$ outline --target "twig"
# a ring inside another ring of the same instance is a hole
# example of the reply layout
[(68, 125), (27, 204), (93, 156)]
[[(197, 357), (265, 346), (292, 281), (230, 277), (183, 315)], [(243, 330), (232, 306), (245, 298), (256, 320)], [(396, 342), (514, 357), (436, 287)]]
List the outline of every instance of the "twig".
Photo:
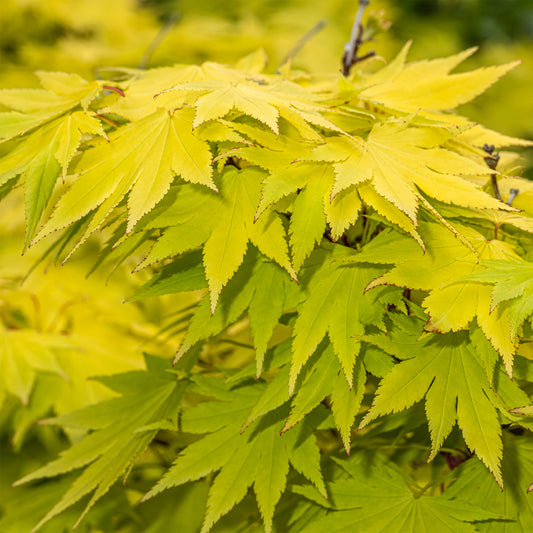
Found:
[(281, 67), (296, 56), (300, 51), (307, 43), (310, 40), (320, 31), (327, 25), (327, 21), (323, 19), (318, 22), (308, 31), (302, 36), (284, 58), (279, 65), (276, 71), (278, 74)]
[(363, 42), (362, 38), (363, 32), (362, 20), (363, 14), (366, 8), (370, 4), (370, 0), (359, 0), (359, 4), (352, 28), (349, 42), (345, 44), (345, 48), (342, 62), (343, 66), (343, 75), (348, 76), (351, 68), (355, 63), (374, 55), (374, 52), (370, 52), (361, 58), (356, 56), (359, 47)]
[(148, 46), (139, 63), (138, 69), (145, 70), (152, 56), (171, 30), (174, 25), (176, 24), (180, 17), (179, 12), (172, 12), (168, 18), (162, 26), (152, 41)]
[[(488, 155), (484, 159), (487, 165), (491, 170), (495, 170), (500, 158), (499, 154), (494, 153), (494, 145), (484, 144), (483, 149)], [(498, 185), (497, 180), (496, 174), (494, 172), (491, 176), (491, 182), (494, 194), (497, 199), (503, 202), (503, 198), (501, 196)]]
[(507, 205), (511, 205), (511, 204), (514, 199), (519, 193), (520, 192), (519, 189), (515, 189), (513, 188), (509, 190), (511, 191), (510, 192), (508, 200), (506, 202)]

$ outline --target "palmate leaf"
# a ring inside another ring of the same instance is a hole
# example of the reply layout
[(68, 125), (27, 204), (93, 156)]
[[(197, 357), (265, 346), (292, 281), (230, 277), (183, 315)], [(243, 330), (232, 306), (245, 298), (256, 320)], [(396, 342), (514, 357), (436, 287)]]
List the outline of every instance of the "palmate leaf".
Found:
[(517, 437), (504, 431), (504, 448), (502, 465), (503, 479), (506, 487), (503, 493), (480, 462), (474, 458), (464, 463), (454, 472), (456, 479), (445, 493), (452, 498), (465, 499), (473, 505), (478, 506), (488, 511), (503, 514), (513, 520), (500, 523), (492, 523), (478, 524), (479, 531), (490, 533), (528, 533), (533, 527), (533, 504), (528, 489), (533, 477), (533, 443), (530, 435)]
[[(241, 266), (222, 292), (215, 312), (211, 313), (210, 297), (206, 295), (199, 305), (191, 321), (184, 339), (176, 356), (177, 361), (196, 343), (219, 333), (225, 328), (240, 318), (244, 311), (248, 309), (256, 356), (256, 376), (261, 374), (264, 356), (268, 342), (276, 325), (284, 310), (294, 306), (297, 300), (299, 290), (297, 285), (291, 281), (287, 273), (276, 264), (263, 258), (254, 250), (250, 250)], [(178, 274), (175, 279), (175, 288), (174, 292), (180, 291), (182, 281), (187, 279)], [(175, 264), (181, 264), (182, 260), (177, 260)], [(202, 288), (201, 284), (195, 288)]]
[(220, 189), (220, 195), (207, 194), (191, 186), (179, 187), (175, 200), (171, 200), (161, 213), (149, 218), (144, 228), (150, 228), (170, 225), (156, 243), (139, 268), (168, 257), (180, 254), (185, 251), (203, 246), (203, 261), (210, 292), (212, 315), (215, 311), (222, 288), (230, 281), (242, 263), (250, 242), (258, 248), (264, 256), (275, 261), (281, 266), (295, 279), (296, 275), (289, 260), (285, 229), (280, 216), (272, 212), (258, 221), (254, 221), (255, 208), (259, 200), (261, 182), (265, 173), (258, 168), (250, 167), (240, 170), (233, 167), (226, 167), (217, 179)]
[(492, 473), (501, 487), (503, 483), (500, 467), (502, 448), (500, 425), (496, 408), (497, 400), (467, 333), (429, 335), (414, 345), (405, 345), (400, 336), (400, 342), (395, 342), (394, 337), (385, 339), (380, 335), (367, 335), (364, 339), (405, 360), (395, 366), (381, 381), (371, 408), (360, 424), (361, 429), (377, 417), (390, 413), (402, 411), (425, 397), (426, 412), (432, 443), (432, 448), (429, 460), (433, 459), (457, 421), (469, 448), (479, 456)]
[[(329, 511), (323, 511), (304, 529), (310, 533), (329, 531), (336, 533), (350, 533), (354, 531), (362, 531), (370, 533), (458, 533), (473, 533), (478, 530), (478, 522), (489, 523), (501, 527), (507, 513), (498, 513), (479, 504), (474, 504), (466, 498), (448, 496), (446, 492), (439, 496), (430, 496), (418, 493), (410, 488), (406, 482), (407, 475), (399, 471), (395, 466), (379, 456), (359, 452), (346, 461), (334, 460), (345, 472), (329, 485), (330, 501), (324, 503), (316, 499), (306, 487), (296, 487), (295, 491), (323, 505)], [(415, 486), (414, 480), (409, 479), (410, 485)]]
[(128, 208), (129, 214), (127, 232), (131, 230), (142, 216), (153, 208), (167, 191), (176, 174), (188, 182), (203, 184), (215, 190), (217, 189), (212, 179), (211, 154), (207, 143), (198, 139), (191, 131), (192, 113), (189, 108), (174, 112), (159, 111), (139, 121), (123, 127), (109, 136), (110, 143), (101, 144), (84, 153), (75, 168), (81, 175), (61, 198), (51, 218), (38, 237), (67, 226), (96, 209), (77, 247), (94, 231), (100, 227), (110, 212), (128, 193)]
[(209, 435), (188, 446), (170, 469), (144, 499), (150, 498), (164, 490), (203, 477), (209, 473), (220, 470), (209, 491), (207, 509), (202, 531), (207, 532), (219, 518), (233, 508), (245, 495), (249, 487), (253, 486), (266, 531), (271, 531), (274, 509), (285, 488), (290, 464), (315, 484), (320, 491), (326, 495), (319, 464), (320, 455), (311, 428), (313, 424), (302, 423), (297, 429), (282, 434), (283, 419), (287, 417), (287, 407), (275, 410), (253, 423), (242, 433), (241, 428), (246, 416), (261, 394), (264, 386), (250, 385), (231, 390), (227, 387), (210, 388), (213, 380), (202, 380), (198, 382), (202, 393), (213, 395), (221, 400), (204, 403), (183, 411), (181, 426), (184, 432), (198, 432), (213, 431)]
[(55, 476), (82, 467), (87, 467), (54, 506), (39, 522), (32, 531), (36, 531), (46, 522), (81, 499), (85, 494), (95, 491), (77, 522), (78, 524), (98, 499), (102, 497), (121, 474), (130, 470), (134, 462), (152, 440), (162, 422), (172, 420), (175, 427), (180, 405), (187, 384), (165, 371), (167, 361), (147, 358), (148, 371), (136, 371), (103, 379), (104, 383), (112, 387), (117, 383), (117, 387), (123, 394), (119, 397), (46, 421), (50, 423), (94, 431), (61, 454), (60, 458), (17, 481), (17, 485), (38, 479)]
[(360, 349), (360, 340), (356, 337), (365, 333), (365, 325), (371, 324), (383, 327), (382, 317), (386, 306), (399, 290), (387, 288), (379, 293), (363, 292), (369, 282), (379, 276), (381, 266), (357, 264), (355, 269), (338, 260), (349, 260), (350, 250), (342, 246), (334, 245), (329, 252), (321, 250), (323, 266), (315, 271), (309, 281), (302, 284), (306, 297), (298, 307), (298, 317), (295, 324), (292, 348), (293, 353), (289, 383), (289, 393), (292, 394), (299, 372), (327, 333), (332, 343), (334, 351), (338, 358), (349, 385), (351, 386), (354, 365)]
[(515, 338), (525, 319), (533, 313), (533, 265), (526, 261), (506, 261), (499, 259), (484, 259), (480, 264), (486, 269), (465, 277), (466, 280), (492, 285), (491, 300), (491, 313), (499, 306), (507, 310), (511, 324), (511, 337)]
[(0, 89), (0, 104), (9, 108), (14, 111), (0, 113), (0, 142), (19, 136), (57, 116), (80, 105), (85, 112), (89, 105), (99, 94), (105, 82), (101, 81), (88, 82), (76, 74), (70, 74), (58, 72), (37, 71), (37, 76), (43, 89)]
[(465, 174), (486, 175), (487, 169), (483, 162), (477, 162), (441, 147), (453, 134), (443, 128), (413, 127), (406, 121), (391, 120), (374, 126), (365, 141), (357, 138), (333, 137), (326, 140), (326, 146), (317, 148), (313, 157), (319, 159), (333, 161), (336, 178), (331, 193), (332, 197), (350, 186), (359, 184), (369, 180), (377, 193), (415, 222), (420, 201), (420, 190), (429, 196), (443, 202), (470, 207), (489, 208), (509, 208), (475, 187), (472, 183), (462, 178)]
[(176, 107), (175, 100), (181, 101), (183, 97), (180, 93), (191, 95), (195, 100), (195, 115), (194, 124), (195, 128), (208, 121), (221, 119), (233, 110), (254, 118), (269, 127), (275, 135), (279, 133), (279, 118), (281, 113), (287, 117), (296, 117), (296, 122), (305, 122), (329, 129), (339, 131), (337, 126), (322, 116), (320, 112), (327, 109), (318, 103), (323, 97), (306, 89), (299, 85), (288, 80), (283, 80), (276, 76), (254, 75), (246, 75), (241, 71), (230, 69), (209, 63), (211, 71), (209, 78), (204, 81), (194, 81), (173, 86), (162, 93), (166, 107)]
[(82, 111), (76, 111), (52, 120), (37, 130), (17, 141), (12, 148), (2, 159), (0, 163), (0, 183), (4, 183), (21, 173), (25, 179), (26, 220), (27, 218), (25, 248), (34, 236), (37, 225), (49, 201), (60, 171), (65, 175), (71, 160), (79, 146), (83, 133), (106, 136), (100, 122), (93, 114)]
[(407, 112), (417, 112), (421, 109), (430, 111), (439, 110), (450, 110), (473, 99), (492, 85), (502, 76), (521, 63), (517, 61), (499, 66), (484, 67), (473, 71), (456, 74), (449, 74), (455, 67), (475, 52), (477, 48), (471, 48), (458, 54), (449, 57), (415, 62), (405, 65), (404, 61), (410, 44), (409, 42), (386, 70), (386, 76), (379, 72), (362, 83), (371, 85), (359, 94), (359, 98), (372, 103)]
[(395, 265), (389, 272), (369, 284), (366, 289), (388, 284), (429, 291), (429, 295), (423, 300), (422, 305), (430, 317), (425, 329), (429, 331), (440, 332), (456, 331), (467, 328), (475, 316), (485, 335), (502, 356), (507, 371), (511, 376), (513, 359), (517, 346), (517, 338), (511, 336), (511, 323), (508, 308), (491, 310), (491, 286), (473, 282), (464, 277), (482, 270), (478, 263), (479, 259), (517, 260), (518, 256), (509, 243), (487, 238), (472, 228), (456, 225), (457, 229), (475, 249), (477, 254), (444, 227), (432, 223), (420, 222), (419, 232), (426, 246), (426, 252), (420, 249), (419, 245), (408, 237), (393, 232), (385, 231), (372, 241), (362, 253), (353, 257), (351, 261), (364, 261)]

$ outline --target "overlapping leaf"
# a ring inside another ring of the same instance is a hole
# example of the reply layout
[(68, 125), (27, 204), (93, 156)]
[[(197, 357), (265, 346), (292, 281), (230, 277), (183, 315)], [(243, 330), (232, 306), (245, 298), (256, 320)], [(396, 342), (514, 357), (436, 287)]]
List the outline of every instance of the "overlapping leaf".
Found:
[(296, 430), (280, 434), (286, 409), (275, 411), (256, 422), (244, 432), (240, 430), (248, 412), (257, 400), (262, 387), (253, 386), (243, 387), (232, 390), (217, 387), (211, 389), (209, 381), (201, 380), (198, 385), (208, 394), (213, 395), (221, 400), (200, 404), (184, 412), (181, 421), (182, 429), (187, 432), (212, 432), (206, 437), (188, 446), (170, 469), (145, 498), (149, 498), (164, 490), (204, 476), (211, 472), (220, 470), (211, 487), (202, 531), (207, 532), (219, 518), (233, 508), (244, 496), (248, 488), (253, 485), (266, 530), (271, 532), (274, 509), (286, 486), (289, 463), (314, 483), (321, 492), (326, 495), (319, 464), (319, 452), (309, 425), (303, 424)]
[(198, 139), (191, 131), (192, 115), (190, 110), (185, 109), (180, 112), (172, 113), (160, 111), (144, 119), (123, 127), (109, 136), (109, 143), (101, 144), (83, 154), (76, 168), (81, 175), (61, 198), (50, 220), (42, 231), (41, 236), (71, 224), (91, 211), (96, 210), (80, 242), (101, 226), (113, 208), (127, 195), (129, 215), (127, 232), (131, 230), (142, 216), (153, 208), (167, 191), (176, 174), (190, 183), (199, 183), (216, 190), (212, 177), (211, 154), (207, 143)]
[(359, 256), (351, 260), (395, 264), (389, 272), (369, 284), (366, 289), (386, 284), (390, 284), (429, 291), (429, 295), (422, 302), (430, 317), (425, 329), (436, 332), (456, 331), (466, 328), (475, 316), (484, 333), (501, 355), (508, 373), (512, 374), (512, 363), (516, 348), (517, 339), (511, 335), (511, 324), (508, 308), (491, 310), (491, 287), (480, 283), (470, 282), (464, 277), (482, 269), (478, 263), (478, 258), (491, 259), (514, 260), (518, 257), (510, 243), (488, 239), (472, 228), (456, 227), (460, 232), (468, 237), (468, 242), (476, 249), (477, 255), (446, 228), (435, 224), (421, 223), (419, 231), (426, 246), (425, 254), (416, 242), (396, 233), (385, 232), (376, 238)]
[(17, 485), (37, 479), (56, 476), (86, 466), (84, 471), (72, 484), (64, 495), (35, 527), (33, 531), (92, 491), (95, 491), (78, 521), (82, 519), (95, 502), (102, 497), (121, 474), (130, 470), (133, 463), (151, 441), (162, 421), (172, 421), (176, 425), (180, 405), (186, 386), (185, 382), (178, 382), (174, 376), (165, 372), (166, 361), (153, 359), (147, 359), (151, 371), (137, 371), (112, 377), (105, 378), (105, 383), (113, 388), (115, 382), (121, 396), (48, 421), (51, 423), (94, 431), (66, 450), (59, 458), (18, 481)]
[[(477, 530), (478, 522), (494, 524), (499, 528), (502, 524), (499, 520), (508, 518), (502, 509), (499, 513), (480, 504), (473, 504), (469, 499), (444, 495), (432, 496), (417, 492), (415, 482), (383, 458), (358, 453), (347, 461), (335, 461), (345, 472), (328, 486), (331, 497), (329, 502), (322, 502), (316, 499), (306, 487), (296, 487), (297, 492), (323, 505), (329, 510), (320, 513), (318, 519), (313, 520), (306, 530), (312, 533), (327, 531), (338, 533), (347, 533), (353, 531), (363, 531), (371, 533), (386, 532), (406, 532), (473, 533)], [(407, 483), (416, 488), (410, 488)]]
[(426, 414), (432, 441), (431, 460), (435, 456), (457, 421), (467, 444), (484, 462), (501, 486), (503, 482), (500, 467), (502, 450), (501, 431), (496, 408), (496, 398), (487, 380), (485, 372), (466, 333), (440, 335), (431, 335), (413, 345), (404, 345), (402, 341), (394, 343), (394, 337), (382, 343), (382, 337), (377, 335), (366, 336), (365, 339), (400, 357), (404, 360), (393, 368), (381, 381), (371, 408), (361, 423), (361, 428), (379, 416), (404, 410), (425, 397)]

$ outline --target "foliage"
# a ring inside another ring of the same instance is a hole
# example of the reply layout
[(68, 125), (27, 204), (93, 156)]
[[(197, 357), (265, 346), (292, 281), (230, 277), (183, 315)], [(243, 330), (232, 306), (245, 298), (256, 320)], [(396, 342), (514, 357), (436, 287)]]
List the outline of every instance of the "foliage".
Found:
[[(83, 254), (97, 259), (86, 305), (73, 310), (54, 301), (55, 293), (45, 287), (21, 293), (8, 269), (0, 275), (3, 429), (22, 454), (45, 448), (48, 464), (16, 463), (8, 473), (16, 488), (4, 487), (2, 530), (62, 530), (76, 523), (88, 530), (165, 531), (179, 523), (181, 531), (424, 531), (429, 520), (433, 531), (530, 531), (533, 511), (527, 490), (533, 479), (531, 460), (532, 263), (533, 184), (518, 176), (517, 155), (505, 148), (533, 143), (492, 131), (454, 111), (477, 96), (518, 64), (512, 63), (452, 73), (475, 49), (438, 59), (407, 63), (408, 44), (381, 70), (362, 62), (351, 75), (304, 73), (285, 63), (277, 74), (265, 74), (266, 56), (261, 50), (230, 66), (214, 62), (149, 69), (119, 69), (91, 82), (76, 74), (39, 71), (40, 88), (0, 90), (0, 199), (25, 217), (24, 251), (40, 248), (40, 260), (77, 266), (72, 299), (84, 289), (75, 259)], [(64, 276), (56, 270), (30, 275), (37, 284)], [(131, 300), (119, 312), (113, 290)], [(111, 271), (111, 286), (103, 288), (98, 282)], [(14, 245), (6, 236), (5, 258)]]

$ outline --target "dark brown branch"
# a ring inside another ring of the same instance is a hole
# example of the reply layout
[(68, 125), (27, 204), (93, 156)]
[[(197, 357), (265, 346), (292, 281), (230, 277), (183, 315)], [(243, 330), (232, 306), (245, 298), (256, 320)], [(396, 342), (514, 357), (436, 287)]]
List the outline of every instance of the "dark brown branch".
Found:
[(364, 41), (363, 38), (363, 29), (362, 20), (363, 14), (366, 8), (370, 4), (370, 0), (359, 0), (359, 6), (354, 21), (351, 32), (350, 41), (346, 43), (342, 61), (343, 69), (343, 75), (348, 76), (351, 68), (354, 64), (375, 55), (375, 52), (370, 52), (360, 57), (357, 56), (358, 49)]
[[(483, 149), (488, 155), (484, 159), (488, 167), (492, 170), (496, 170), (496, 168), (500, 158), (499, 154), (494, 153), (494, 145), (484, 144)], [(497, 199), (503, 202), (503, 199), (500, 193), (497, 181), (497, 177), (494, 172), (491, 176), (491, 182), (494, 194)]]

